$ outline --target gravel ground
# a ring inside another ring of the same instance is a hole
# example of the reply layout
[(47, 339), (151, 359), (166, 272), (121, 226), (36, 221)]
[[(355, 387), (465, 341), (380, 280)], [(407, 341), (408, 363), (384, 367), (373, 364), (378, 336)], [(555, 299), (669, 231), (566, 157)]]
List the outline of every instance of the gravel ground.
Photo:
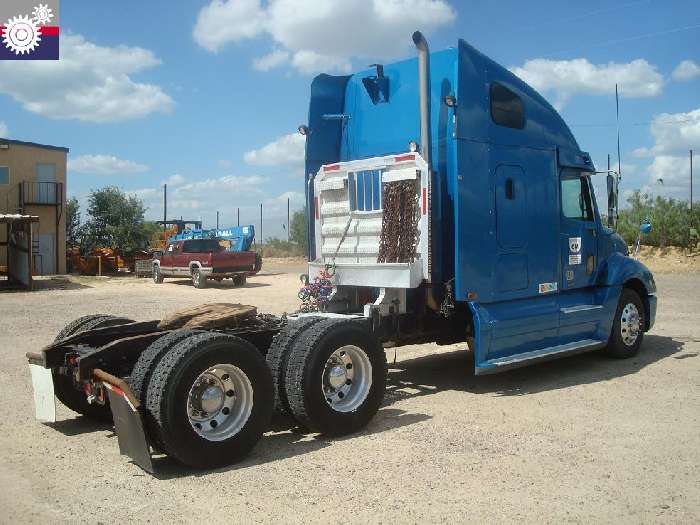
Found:
[[(339, 440), (293, 432), (288, 421), (279, 419), (246, 461), (222, 470), (192, 473), (166, 459), (157, 461), (158, 476), (149, 476), (120, 456), (112, 429), (95, 425), (59, 405), (59, 422), (49, 426), (34, 422), (30, 379), (23, 354), (48, 344), (60, 328), (79, 315), (100, 312), (123, 315), (140, 320), (158, 318), (176, 309), (211, 301), (248, 302), (274, 313), (295, 309), (298, 267), (269, 267), (240, 290), (225, 284), (198, 291), (185, 282), (167, 281), (162, 285), (135, 279), (81, 279), (80, 283), (50, 282), (34, 293), (0, 294), (0, 348), (6, 361), (0, 375), (3, 392), (0, 403), (0, 522), (188, 522), (200, 519), (215, 522), (420, 522), (425, 521), (634, 522), (700, 522), (700, 328), (698, 324), (700, 273), (657, 275), (661, 302), (655, 329), (647, 336), (639, 357), (617, 362), (595, 355), (583, 355), (492, 376), (472, 377), (464, 347), (415, 346), (399, 349), (397, 362), (390, 366), (389, 388), (384, 405), (365, 431)], [(391, 364), (395, 351), (387, 350)]]

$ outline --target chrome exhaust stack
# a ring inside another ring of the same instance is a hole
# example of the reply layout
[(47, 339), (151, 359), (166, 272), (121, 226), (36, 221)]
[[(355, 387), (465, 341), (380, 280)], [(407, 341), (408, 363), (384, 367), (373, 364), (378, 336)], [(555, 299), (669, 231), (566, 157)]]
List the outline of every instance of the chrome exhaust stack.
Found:
[(432, 173), (431, 154), (431, 114), (430, 105), (431, 101), (430, 82), (430, 65), (429, 50), (427, 41), (420, 31), (415, 31), (412, 36), (413, 41), (418, 51), (419, 81), (420, 127), (420, 153), (427, 164), (430, 172)]

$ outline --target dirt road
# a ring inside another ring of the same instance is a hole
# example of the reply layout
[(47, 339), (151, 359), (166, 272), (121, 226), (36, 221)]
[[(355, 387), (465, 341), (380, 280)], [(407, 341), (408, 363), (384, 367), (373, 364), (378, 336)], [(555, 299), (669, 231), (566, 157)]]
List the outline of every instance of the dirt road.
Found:
[(49, 343), (57, 331), (74, 317), (102, 311), (143, 320), (159, 317), (178, 308), (213, 301), (246, 302), (275, 313), (296, 308), (297, 269), (271, 268), (240, 290), (227, 284), (197, 291), (185, 282), (166, 281), (163, 285), (131, 279), (92, 279), (36, 292), (0, 294), (0, 350), (4, 359), (0, 374), (0, 522), (195, 522), (403, 522), (442, 521), (617, 522), (700, 522), (700, 300), (700, 274), (658, 275), (660, 306), (656, 328), (648, 335), (638, 358), (615, 362), (596, 355), (583, 355), (483, 378), (469, 374), (467, 355), (460, 346), (438, 348), (427, 345), (399, 349), (397, 362), (390, 366), (389, 391), (381, 411), (365, 431), (342, 439), (329, 439), (293, 432), (289, 421), (279, 420), (245, 462), (214, 472), (191, 472), (167, 460), (158, 461), (159, 474), (152, 478), (120, 456), (112, 429), (94, 425), (59, 406), (59, 422), (49, 427), (34, 422), (30, 381), (23, 354)]

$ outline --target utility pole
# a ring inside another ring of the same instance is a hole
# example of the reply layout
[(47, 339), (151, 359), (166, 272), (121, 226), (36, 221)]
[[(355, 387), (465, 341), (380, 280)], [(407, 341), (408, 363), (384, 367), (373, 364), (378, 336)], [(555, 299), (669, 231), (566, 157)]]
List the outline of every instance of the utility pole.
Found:
[(164, 184), (163, 193), (163, 199), (164, 211), (163, 222), (164, 220), (163, 229), (165, 233), (167, 227), (165, 223), (166, 220), (167, 222), (167, 184)]
[(691, 221), (692, 221), (693, 199), (693, 151), (694, 150), (690, 149), (690, 205)]
[[(290, 240), (290, 198), (288, 198), (287, 201), (287, 241), (289, 244)], [(691, 190), (691, 196), (692, 194), (692, 189)], [(692, 174), (692, 170), (691, 168), (691, 172)], [(691, 201), (692, 203), (692, 199), (691, 197)], [(691, 210), (692, 212), (692, 208), (691, 206)], [(691, 164), (692, 166), (692, 161)], [(691, 186), (692, 187), (692, 183)]]
[(260, 243), (262, 247), (263, 241), (263, 203), (261, 203), (260, 206)]
[(219, 230), (219, 211), (217, 211), (216, 214), (216, 229)]
[(237, 225), (240, 226), (240, 208), (237, 208)]

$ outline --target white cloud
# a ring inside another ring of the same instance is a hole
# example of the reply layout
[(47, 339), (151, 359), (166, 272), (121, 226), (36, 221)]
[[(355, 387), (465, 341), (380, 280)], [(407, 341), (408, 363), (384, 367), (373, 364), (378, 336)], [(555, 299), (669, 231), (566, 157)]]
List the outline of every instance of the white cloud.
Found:
[(216, 52), (227, 43), (255, 37), (264, 29), (266, 21), (265, 13), (259, 0), (214, 0), (200, 10), (193, 32), (194, 39), (200, 46), (209, 51)]
[(174, 174), (163, 181), (163, 184), (167, 184), (174, 187), (183, 185), (186, 181), (185, 177), (179, 174)]
[(689, 190), (689, 159), (685, 157), (661, 155), (655, 157), (648, 169), (649, 179), (649, 185), (654, 185), (665, 190), (664, 193), (677, 195), (686, 198)]
[(678, 81), (688, 81), (700, 76), (700, 66), (695, 61), (691, 60), (684, 60), (673, 70), (672, 75), (673, 80)]
[(7, 138), (9, 134), (9, 129), (5, 122), (1, 121), (0, 122), (0, 137)]
[(109, 155), (98, 154), (96, 155), (84, 155), (69, 159), (68, 164), (68, 168), (69, 172), (83, 173), (97, 175), (130, 174), (142, 173), (148, 171), (148, 166), (133, 161), (120, 159), (115, 156)]
[(661, 94), (664, 84), (664, 79), (655, 66), (640, 58), (628, 63), (611, 63), (595, 65), (583, 58), (568, 60), (552, 60), (539, 58), (526, 61), (522, 67), (510, 67), (512, 72), (539, 91), (555, 95), (555, 106), (561, 109), (571, 97), (578, 94), (599, 95), (613, 94), (618, 83), (620, 96), (629, 97), (652, 97)]
[(417, 28), (429, 33), (452, 22), (455, 18), (455, 11), (446, 0), (302, 0), (271, 0), (264, 6), (257, 0), (213, 0), (199, 12), (193, 35), (196, 42), (208, 51), (218, 51), (227, 44), (264, 35), (272, 40), (275, 51), (255, 60), (254, 65), (257, 69), (268, 70), (289, 61), (293, 67), (304, 73), (322, 71), (349, 71), (351, 58), (375, 60), (390, 59), (400, 56), (412, 47), (411, 34)]
[(75, 34), (68, 34), (61, 37), (61, 61), (0, 61), (0, 92), (12, 97), (28, 111), (54, 119), (74, 119), (91, 122), (114, 122), (143, 117), (154, 112), (169, 112), (173, 105), (173, 100), (157, 85), (136, 82), (130, 76), (161, 64), (151, 51), (142, 48), (121, 46), (111, 47), (98, 46)]
[(269, 70), (283, 65), (288, 62), (290, 55), (288, 51), (277, 49), (268, 54), (258, 58), (254, 59), (253, 64), (254, 69), (261, 71), (269, 71)]
[(639, 180), (647, 193), (658, 193), (687, 200), (689, 191), (689, 149), (700, 150), (700, 108), (691, 111), (671, 114), (663, 113), (654, 117), (650, 126), (650, 132), (654, 139), (654, 144), (648, 148), (639, 148), (633, 151), (633, 155), (638, 158), (651, 157), (651, 163), (645, 168), (646, 180)]
[(292, 133), (283, 136), (276, 140), (267, 144), (259, 149), (246, 152), (244, 156), (245, 162), (251, 165), (264, 166), (290, 166), (297, 167), (303, 164), (304, 158), (305, 137), (298, 133)]
[(686, 156), (689, 149), (700, 149), (700, 108), (691, 111), (671, 114), (663, 113), (654, 117), (650, 126), (650, 131), (654, 139), (654, 145), (650, 148), (639, 148), (633, 151), (633, 156), (640, 157), (659, 155)]

